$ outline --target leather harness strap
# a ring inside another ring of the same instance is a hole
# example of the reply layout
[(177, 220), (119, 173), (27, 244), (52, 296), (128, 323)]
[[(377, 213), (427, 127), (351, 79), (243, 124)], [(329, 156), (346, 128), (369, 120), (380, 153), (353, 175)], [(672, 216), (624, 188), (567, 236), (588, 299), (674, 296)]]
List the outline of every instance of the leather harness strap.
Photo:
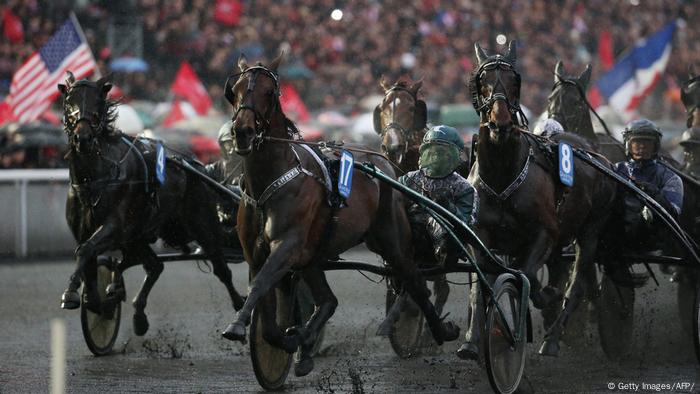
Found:
[(527, 159), (521, 171), (517, 177), (512, 181), (510, 185), (505, 188), (502, 192), (498, 193), (491, 187), (487, 183), (478, 173), (477, 178), (480, 182), (480, 183), (487, 192), (497, 198), (501, 201), (505, 201), (508, 197), (520, 187), (527, 177), (529, 170), (531, 158), (534, 156), (534, 150), (530, 147)]

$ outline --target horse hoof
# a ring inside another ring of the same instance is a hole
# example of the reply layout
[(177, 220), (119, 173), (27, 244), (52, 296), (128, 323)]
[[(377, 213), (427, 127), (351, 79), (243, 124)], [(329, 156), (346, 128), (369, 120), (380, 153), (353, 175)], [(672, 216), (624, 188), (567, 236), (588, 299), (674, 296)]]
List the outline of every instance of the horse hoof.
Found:
[(560, 347), (557, 340), (545, 340), (542, 344), (538, 352), (540, 355), (553, 357), (557, 357), (560, 349)]
[(306, 376), (312, 371), (314, 367), (314, 363), (313, 358), (309, 357), (295, 361), (294, 370), (295, 376), (300, 377)]
[(62, 294), (61, 305), (61, 309), (72, 310), (80, 308), (80, 297), (79, 293), (75, 290), (67, 290)]
[(125, 289), (121, 286), (115, 283), (110, 283), (106, 289), (106, 298), (109, 300), (113, 300), (124, 301), (126, 298), (126, 294)]
[(444, 323), (443, 324), (443, 340), (448, 342), (453, 341), (459, 338), (460, 334), (460, 327), (453, 322), (449, 321)]
[(226, 328), (221, 334), (223, 338), (227, 339), (231, 341), (239, 341), (244, 344), (246, 343), (246, 329), (244, 325), (240, 323), (230, 323)]
[(479, 361), (479, 349), (477, 345), (470, 342), (466, 342), (460, 346), (456, 353), (459, 358), (464, 360), (468, 360)]
[(135, 313), (133, 316), (133, 326), (135, 335), (139, 336), (143, 336), (148, 331), (149, 327), (149, 323), (147, 317), (144, 313)]

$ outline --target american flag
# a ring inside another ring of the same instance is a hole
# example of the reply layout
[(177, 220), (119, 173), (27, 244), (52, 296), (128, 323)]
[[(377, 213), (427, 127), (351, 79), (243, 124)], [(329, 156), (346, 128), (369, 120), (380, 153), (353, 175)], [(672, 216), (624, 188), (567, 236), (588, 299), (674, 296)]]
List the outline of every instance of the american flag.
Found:
[(64, 23), (39, 51), (31, 55), (27, 61), (17, 70), (13, 76), (7, 101), (16, 119), (23, 123), (33, 121), (49, 108), (54, 99), (59, 95), (57, 84), (64, 80), (67, 71), (71, 71), (77, 79), (88, 76), (95, 68), (96, 64), (91, 52), (85, 40), (75, 17), (71, 17)]

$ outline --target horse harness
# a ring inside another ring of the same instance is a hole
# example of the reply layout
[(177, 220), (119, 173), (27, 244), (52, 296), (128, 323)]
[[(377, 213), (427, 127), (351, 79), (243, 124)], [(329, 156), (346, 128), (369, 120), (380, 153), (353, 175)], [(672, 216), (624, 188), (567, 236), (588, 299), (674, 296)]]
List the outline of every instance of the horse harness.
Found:
[[(478, 174), (476, 178), (479, 182), (474, 182), (478, 185), (480, 185), (485, 192), (495, 198), (500, 206), (504, 205), (508, 199), (525, 181), (529, 173), (530, 167), (532, 162), (538, 165), (553, 178), (555, 178), (554, 170), (557, 165), (557, 157), (555, 151), (554, 144), (550, 141), (544, 138), (528, 132), (523, 132), (525, 139), (529, 146), (527, 158), (522, 168), (518, 174), (510, 184), (499, 193), (492, 187)], [(555, 206), (557, 213), (562, 205), (568, 192), (571, 188), (561, 184), (555, 180), (555, 185), (559, 185), (556, 189)], [(537, 152), (541, 153), (539, 156)]]
[(399, 130), (402, 135), (406, 136), (407, 140), (403, 150), (405, 155), (408, 151), (410, 146), (414, 145), (418, 132), (425, 129), (427, 118), (427, 111), (425, 102), (421, 100), (409, 89), (400, 85), (395, 85), (386, 91), (385, 98), (391, 93), (395, 91), (405, 91), (413, 98), (415, 106), (414, 109), (413, 123), (410, 129), (403, 127), (400, 123), (395, 120), (396, 106), (397, 97), (395, 95), (391, 103), (392, 107), (391, 120), (387, 125), (380, 129), (381, 124), (379, 119), (381, 107), (377, 106), (375, 110), (373, 122), (376, 131), (382, 136), (391, 128)]

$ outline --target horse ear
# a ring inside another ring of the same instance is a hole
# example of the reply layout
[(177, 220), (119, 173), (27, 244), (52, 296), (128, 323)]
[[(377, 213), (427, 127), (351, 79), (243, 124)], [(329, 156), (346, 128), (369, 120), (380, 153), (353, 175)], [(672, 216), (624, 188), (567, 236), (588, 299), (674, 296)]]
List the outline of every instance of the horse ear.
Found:
[(66, 85), (62, 84), (58, 84), (58, 89), (61, 93), (63, 96), (67, 95), (68, 91), (68, 87)]
[(282, 50), (278, 56), (270, 63), (269, 68), (271, 70), (276, 73), (278, 68), (285, 56), (285, 51)]
[(689, 79), (691, 79), (695, 78), (696, 74), (694, 63), (690, 63), (688, 67), (688, 73)]
[(243, 72), (248, 68), (246, 55), (242, 53), (241, 54), (239, 57), (237, 64), (239, 68), (240, 71)]
[(381, 75), (379, 83), (380, 85), (385, 92), (390, 88), (390, 84), (386, 81), (386, 79), (384, 75)]
[(101, 87), (101, 92), (105, 95), (110, 91), (113, 86), (111, 82), (111, 74), (101, 78), (97, 81), (97, 85)]
[(584, 89), (588, 86), (590, 79), (592, 71), (592, 68), (590, 62), (586, 67), (586, 68), (581, 74), (578, 79), (579, 82)]
[(423, 78), (422, 78), (416, 82), (412, 85), (410, 89), (414, 96), (416, 96), (421, 88), (423, 83)]
[(508, 51), (504, 57), (512, 64), (515, 65), (517, 58), (516, 40), (512, 40), (509, 44), (509, 48)]
[(487, 58), (487, 56), (483, 50), (480, 46), (478, 42), (474, 44), (475, 51), (478, 63), (479, 64), (483, 63)]
[(556, 64), (554, 72), (554, 81), (555, 83), (559, 81), (561, 76), (564, 75), (563, 63), (560, 59)]
[(67, 73), (66, 82), (69, 87), (73, 85), (75, 82), (75, 78), (72, 72), (71, 71), (67, 71)]

